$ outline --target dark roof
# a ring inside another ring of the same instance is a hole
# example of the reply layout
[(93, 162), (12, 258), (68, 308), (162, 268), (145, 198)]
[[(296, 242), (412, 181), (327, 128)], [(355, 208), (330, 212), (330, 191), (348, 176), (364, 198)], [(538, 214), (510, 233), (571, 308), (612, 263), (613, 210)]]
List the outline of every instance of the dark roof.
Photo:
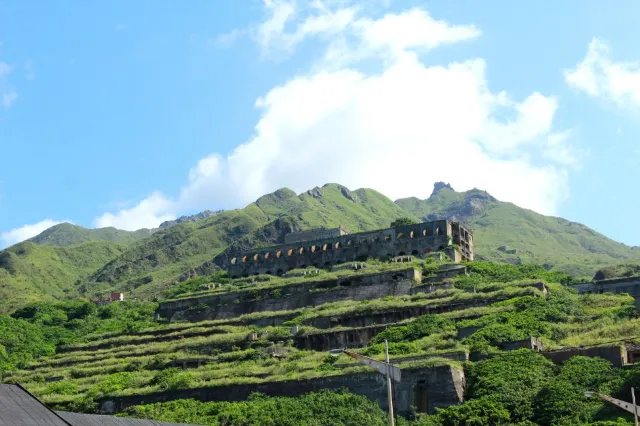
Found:
[(0, 426), (69, 426), (70, 424), (54, 412), (47, 407), (21, 387), (14, 385), (0, 385)]
[(64, 412), (59, 411), (57, 413), (71, 424), (76, 426), (192, 426), (185, 424), (178, 424), (131, 418), (109, 416), (105, 415), (98, 415)]
[(155, 421), (129, 418), (53, 411), (41, 402), (24, 388), (19, 385), (0, 384), (0, 426), (189, 426), (191, 425), (160, 422)]

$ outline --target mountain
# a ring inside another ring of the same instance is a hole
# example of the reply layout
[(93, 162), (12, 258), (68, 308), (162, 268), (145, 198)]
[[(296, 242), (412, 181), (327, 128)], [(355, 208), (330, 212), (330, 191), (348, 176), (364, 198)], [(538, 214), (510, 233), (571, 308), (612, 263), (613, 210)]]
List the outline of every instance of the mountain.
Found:
[[(244, 208), (203, 214), (204, 220), (186, 219), (154, 232), (143, 230), (132, 233), (108, 229), (90, 230), (66, 224), (53, 227), (34, 239), (40, 246), (28, 241), (0, 252), (0, 297), (7, 297), (13, 307), (38, 297), (49, 298), (98, 295), (114, 290), (124, 291), (128, 298), (154, 298), (174, 283), (195, 275), (206, 275), (216, 271), (230, 251), (282, 243), (286, 233), (312, 228), (342, 226), (354, 232), (385, 228), (395, 219), (402, 217), (429, 220), (447, 218), (463, 222), (473, 231), (476, 255), (480, 259), (517, 264), (538, 263), (551, 270), (558, 270), (591, 278), (596, 271), (610, 265), (640, 261), (640, 249), (616, 242), (583, 225), (554, 217), (545, 216), (496, 199), (486, 192), (476, 189), (457, 193), (450, 185), (438, 181), (429, 199), (407, 198), (394, 201), (371, 189), (350, 190), (340, 184), (328, 184), (297, 194), (286, 187), (263, 196)], [(87, 243), (85, 238), (110, 240)], [(59, 247), (45, 244), (68, 245)]]
[(218, 269), (212, 260), (227, 247), (247, 247), (283, 242), (285, 233), (322, 226), (331, 227), (342, 225), (354, 232), (381, 228), (389, 225), (390, 221), (408, 214), (382, 194), (370, 189), (352, 191), (339, 184), (327, 184), (320, 188), (316, 187), (299, 195), (285, 187), (262, 197), (242, 209), (225, 211), (200, 221), (182, 223), (155, 233), (150, 237), (130, 245), (122, 254), (94, 273), (86, 285), (87, 289), (99, 289), (114, 288), (141, 297), (153, 297), (186, 272), (193, 271), (200, 275), (210, 273)]
[(105, 242), (91, 242), (71, 247), (40, 246), (32, 242), (23, 242), (0, 252), (0, 313), (7, 313), (32, 301), (61, 299), (77, 295), (77, 290), (74, 283), (89, 276), (90, 272), (97, 269), (122, 253), (123, 248), (115, 243)]
[(222, 210), (216, 211), (206, 210), (194, 215), (186, 216), (182, 216), (175, 220), (165, 221), (159, 225), (159, 229), (165, 229), (181, 223), (194, 222), (205, 219), (209, 217), (213, 216), (222, 212)]
[(640, 248), (628, 246), (610, 239), (584, 225), (556, 217), (545, 216), (530, 210), (521, 208), (511, 203), (499, 201), (484, 191), (476, 189), (464, 192), (457, 192), (449, 185), (437, 182), (432, 195), (426, 200), (411, 198), (397, 200), (396, 204), (405, 210), (425, 220), (432, 220), (438, 218), (446, 218), (464, 222), (473, 232), (475, 249), (479, 258), (497, 262), (522, 263), (534, 263), (575, 275), (582, 275), (592, 277), (596, 270), (604, 266), (632, 260), (640, 260)]
[(68, 223), (62, 223), (47, 229), (38, 235), (27, 240), (39, 245), (44, 245), (64, 247), (73, 246), (95, 241), (101, 241), (122, 244), (130, 243), (147, 237), (151, 235), (152, 231), (148, 229), (142, 229), (135, 231), (125, 231), (110, 227), (94, 229), (89, 229)]

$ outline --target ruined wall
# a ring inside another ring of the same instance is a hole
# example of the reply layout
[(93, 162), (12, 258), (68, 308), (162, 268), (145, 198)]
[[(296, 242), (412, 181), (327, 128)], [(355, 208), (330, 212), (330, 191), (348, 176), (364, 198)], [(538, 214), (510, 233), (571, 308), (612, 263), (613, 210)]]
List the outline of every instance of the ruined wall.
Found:
[(319, 351), (327, 351), (338, 348), (361, 348), (366, 346), (373, 337), (390, 326), (395, 324), (384, 324), (358, 328), (344, 330), (345, 329), (320, 333), (315, 333), (303, 335), (294, 336), (294, 345), (299, 349)]
[[(270, 396), (278, 396), (295, 397), (306, 393), (323, 389), (334, 389), (347, 388), (350, 392), (364, 396), (377, 402), (383, 410), (387, 410), (386, 378), (377, 372), (369, 372), (302, 380), (239, 384), (174, 391), (159, 392), (149, 394), (107, 398), (100, 401), (102, 411), (109, 414), (121, 412), (130, 406), (190, 398), (201, 401), (245, 401), (252, 392), (260, 392)], [(402, 369), (402, 379), (400, 383), (394, 383), (394, 409), (401, 415), (412, 415), (412, 406), (416, 405), (424, 411), (432, 413), (438, 408), (442, 408), (462, 402), (464, 385), (464, 371), (450, 366), (440, 366), (427, 368)]]
[(293, 244), (306, 241), (317, 240), (330, 239), (342, 236), (348, 234), (348, 233), (345, 229), (341, 227), (329, 229), (323, 228), (319, 228), (297, 232), (286, 234), (284, 240), (286, 244)]
[(640, 299), (640, 277), (629, 277), (627, 278), (621, 278), (598, 281), (587, 283), (577, 284), (573, 286), (580, 294), (599, 294), (609, 292), (616, 294), (621, 293), (627, 293), (636, 299)]
[(212, 319), (227, 319), (254, 312), (290, 310), (344, 300), (363, 300), (383, 298), (390, 295), (397, 296), (410, 294), (412, 286), (422, 280), (421, 272), (413, 268), (404, 270), (362, 275), (353, 275), (337, 279), (299, 283), (281, 287), (251, 290), (190, 298), (160, 303), (158, 311), (161, 317), (173, 319), (184, 318), (193, 321)]
[(611, 362), (614, 367), (622, 367), (625, 363), (626, 350), (619, 346), (599, 346), (601, 347), (579, 348), (573, 348), (569, 349), (545, 352), (541, 354), (556, 364), (561, 364), (574, 356), (598, 357), (603, 358)]
[[(424, 256), (433, 251), (444, 250), (454, 242), (452, 224), (445, 220), (441, 220), (375, 231), (351, 234), (328, 239), (321, 239), (292, 244), (287, 244), (240, 253), (230, 259), (228, 270), (230, 277), (239, 277), (262, 274), (281, 275), (292, 269), (311, 267), (326, 267), (346, 262), (366, 260), (368, 258), (384, 258), (403, 255)], [(472, 246), (467, 241), (464, 253), (449, 250), (448, 255), (458, 260), (473, 260)], [(462, 234), (471, 238), (471, 234), (461, 226), (456, 224), (458, 243), (462, 243), (460, 239)]]

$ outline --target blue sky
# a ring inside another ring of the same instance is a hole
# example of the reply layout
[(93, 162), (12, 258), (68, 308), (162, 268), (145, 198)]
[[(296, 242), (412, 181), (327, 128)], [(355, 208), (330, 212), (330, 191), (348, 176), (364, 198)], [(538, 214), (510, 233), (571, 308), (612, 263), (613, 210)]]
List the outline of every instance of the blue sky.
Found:
[(635, 183), (640, 179), (640, 148), (637, 143), (640, 102), (640, 2), (629, 0), (612, 7), (600, 1), (530, 2), (411, 1), (393, 0), (345, 1), (175, 1), (45, 2), (0, 0), (0, 247), (25, 239), (62, 220), (89, 227), (110, 226), (126, 229), (157, 226), (163, 220), (204, 210), (242, 207), (264, 193), (286, 186), (299, 192), (327, 182), (339, 182), (351, 188), (372, 187), (394, 199), (407, 196), (429, 197), (434, 180), (449, 181), (457, 191), (480, 187), (500, 199), (583, 223), (627, 245), (640, 245), (640, 229), (633, 225), (640, 208)]

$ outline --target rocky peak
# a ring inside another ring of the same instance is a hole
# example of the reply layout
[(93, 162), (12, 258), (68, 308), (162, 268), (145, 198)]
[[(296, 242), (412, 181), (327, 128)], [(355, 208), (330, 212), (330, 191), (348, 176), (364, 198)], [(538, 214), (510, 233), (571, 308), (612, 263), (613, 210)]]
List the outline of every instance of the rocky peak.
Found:
[(434, 188), (431, 195), (432, 196), (445, 189), (448, 189), (455, 192), (455, 191), (449, 183), (445, 183), (440, 181), (441, 182), (438, 182), (434, 183)]
[(323, 193), (321, 189), (317, 186), (310, 190), (307, 190), (306, 192), (307, 194), (312, 197), (318, 199), (323, 197)]
[(171, 227), (177, 224), (188, 222), (193, 222), (205, 219), (215, 215), (220, 214), (223, 210), (214, 211), (206, 210), (202, 212), (194, 215), (188, 216), (182, 216), (175, 220), (167, 221), (164, 222), (159, 225), (159, 229), (166, 229)]

